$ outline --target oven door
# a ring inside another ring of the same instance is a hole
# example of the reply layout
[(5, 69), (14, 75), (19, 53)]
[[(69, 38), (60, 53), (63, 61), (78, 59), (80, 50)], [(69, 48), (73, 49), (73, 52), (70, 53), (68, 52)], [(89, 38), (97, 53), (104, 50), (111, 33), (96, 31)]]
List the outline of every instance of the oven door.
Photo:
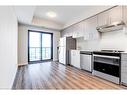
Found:
[(94, 62), (94, 70), (107, 74), (117, 77), (121, 76), (119, 74), (119, 66), (115, 65), (107, 64), (106, 63)]
[(117, 56), (112, 55), (114, 56), (106, 55), (95, 55), (94, 53), (94, 57), (93, 70), (92, 74), (105, 79), (115, 83), (119, 84), (119, 80), (120, 78), (119, 79), (120, 75), (120, 58), (121, 57)]

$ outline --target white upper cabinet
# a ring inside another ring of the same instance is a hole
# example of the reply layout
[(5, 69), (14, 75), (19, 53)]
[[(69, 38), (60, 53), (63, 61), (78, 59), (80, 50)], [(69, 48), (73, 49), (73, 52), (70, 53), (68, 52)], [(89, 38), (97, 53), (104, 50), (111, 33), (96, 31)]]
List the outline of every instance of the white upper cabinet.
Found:
[(69, 27), (69, 28), (64, 29), (61, 34), (62, 37), (66, 37), (73, 36), (73, 27)]
[(97, 16), (93, 16), (95, 17), (92, 17), (86, 20), (85, 23), (85, 29), (84, 40), (88, 40), (99, 39), (100, 35), (100, 33), (96, 30), (97, 24)]
[(126, 25), (127, 25), (127, 6), (123, 6), (123, 19)]
[(122, 21), (123, 20), (122, 11), (122, 6), (118, 6), (116, 7), (115, 7), (109, 10), (109, 17), (110, 23), (119, 22), (117, 21)]
[(64, 30), (65, 32), (64, 37), (68, 37), (69, 36), (69, 32), (71, 32), (69, 28), (68, 28)]
[(62, 37), (66, 37), (67, 35), (67, 29), (64, 29), (62, 32)]
[(83, 30), (84, 26), (84, 23), (82, 22), (79, 23), (74, 25), (73, 28), (73, 38), (77, 38), (85, 36), (84, 35), (84, 28)]
[(98, 15), (98, 26), (101, 26), (106, 25), (110, 23), (109, 16), (109, 11), (104, 11), (106, 12), (103, 12), (99, 14)]
[(60, 36), (63, 37), (64, 37), (64, 31), (60, 31)]
[(61, 37), (65, 37), (66, 33), (66, 29), (62, 30), (60, 34), (61, 34)]
[(64, 32), (61, 33), (62, 37), (73, 36), (73, 38), (85, 37), (84, 38), (85, 40), (89, 40), (96, 39), (100, 38), (100, 34), (96, 29), (96, 27), (105, 25), (114, 23), (120, 21), (124, 20), (124, 23), (125, 21), (127, 25), (127, 6), (121, 7), (123, 6), (117, 6), (111, 9), (101, 13), (96, 16), (94, 16), (81, 22), (71, 26), (68, 28), (62, 31)]
[(98, 15), (98, 26), (101, 26), (114, 23), (120, 21), (124, 20), (123, 19), (123, 15), (121, 14), (123, 14), (122, 10), (122, 6), (118, 6), (116, 7), (115, 7), (111, 9), (106, 11), (99, 14)]

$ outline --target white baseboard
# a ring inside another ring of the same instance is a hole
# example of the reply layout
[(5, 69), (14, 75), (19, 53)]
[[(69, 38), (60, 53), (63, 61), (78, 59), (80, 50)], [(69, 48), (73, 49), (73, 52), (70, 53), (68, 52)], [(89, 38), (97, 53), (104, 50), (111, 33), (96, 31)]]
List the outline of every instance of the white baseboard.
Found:
[(18, 66), (21, 66), (28, 65), (28, 63), (22, 63), (18, 64)]

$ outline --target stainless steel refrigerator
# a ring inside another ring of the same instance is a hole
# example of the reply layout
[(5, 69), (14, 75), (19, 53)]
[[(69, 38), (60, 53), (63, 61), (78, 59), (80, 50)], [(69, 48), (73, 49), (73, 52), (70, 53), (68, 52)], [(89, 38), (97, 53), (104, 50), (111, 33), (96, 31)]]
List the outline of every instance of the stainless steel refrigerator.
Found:
[(62, 37), (61, 39), (60, 37), (59, 46), (59, 62), (65, 65), (69, 64), (69, 50), (74, 49), (76, 49), (76, 39), (75, 39), (71, 37)]

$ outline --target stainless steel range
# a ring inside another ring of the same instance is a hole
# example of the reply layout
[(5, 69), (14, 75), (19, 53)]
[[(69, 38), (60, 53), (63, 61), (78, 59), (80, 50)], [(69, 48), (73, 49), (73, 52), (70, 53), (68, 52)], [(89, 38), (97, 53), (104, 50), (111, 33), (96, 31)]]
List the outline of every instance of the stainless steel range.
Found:
[(93, 53), (94, 59), (93, 66), (93, 70), (92, 74), (94, 75), (105, 79), (118, 84), (120, 83), (120, 66), (121, 52), (122, 52), (124, 51), (110, 50), (103, 50), (99, 51), (94, 51)]

